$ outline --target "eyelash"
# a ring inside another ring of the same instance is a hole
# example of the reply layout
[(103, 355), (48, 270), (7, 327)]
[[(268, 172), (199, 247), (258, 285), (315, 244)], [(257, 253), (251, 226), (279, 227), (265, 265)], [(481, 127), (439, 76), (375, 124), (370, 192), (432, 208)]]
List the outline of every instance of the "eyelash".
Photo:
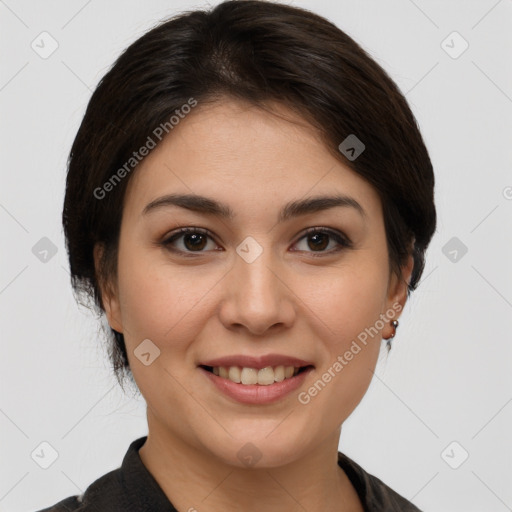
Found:
[[(328, 235), (336, 241), (339, 245), (339, 247), (333, 250), (327, 251), (309, 251), (313, 257), (320, 257), (337, 253), (344, 249), (351, 248), (353, 243), (345, 236), (338, 232), (326, 227), (313, 227), (307, 229), (301, 237), (294, 243), (297, 243), (310, 235), (319, 233)], [(161, 244), (162, 246), (171, 251), (187, 257), (195, 257), (208, 251), (184, 251), (175, 249), (171, 245), (174, 241), (187, 234), (200, 234), (215, 240), (209, 231), (202, 228), (192, 227), (186, 227), (188, 228), (183, 228), (167, 237)]]

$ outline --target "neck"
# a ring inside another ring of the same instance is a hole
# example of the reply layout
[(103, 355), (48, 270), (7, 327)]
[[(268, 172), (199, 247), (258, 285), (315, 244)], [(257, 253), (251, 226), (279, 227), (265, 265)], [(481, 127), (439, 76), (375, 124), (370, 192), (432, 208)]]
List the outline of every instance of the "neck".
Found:
[(268, 468), (241, 468), (230, 465), (199, 447), (185, 443), (161, 427), (148, 408), (148, 420), (149, 432), (147, 440), (139, 452), (142, 462), (158, 483), (167, 497), (177, 509), (192, 512), (206, 509), (210, 512), (237, 510), (279, 512), (286, 510), (292, 512), (318, 512), (328, 510), (336, 510), (350, 512), (363, 512), (362, 507), (356, 492), (347, 476), (337, 462), (338, 445), (341, 427), (310, 452), (286, 465)]

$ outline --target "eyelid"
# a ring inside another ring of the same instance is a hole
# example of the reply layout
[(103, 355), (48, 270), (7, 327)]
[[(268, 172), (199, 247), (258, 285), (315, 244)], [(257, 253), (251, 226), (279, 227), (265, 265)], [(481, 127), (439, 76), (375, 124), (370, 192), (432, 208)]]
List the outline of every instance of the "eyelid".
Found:
[(344, 233), (332, 228), (325, 226), (315, 226), (306, 229), (301, 236), (297, 241), (301, 239), (309, 234), (319, 232), (329, 234), (335, 238), (339, 238), (343, 240), (347, 245), (351, 245), (352, 243), (351, 241)]
[(179, 228), (166, 235), (160, 244), (165, 248), (177, 254), (195, 257), (193, 256), (204, 254), (210, 251), (184, 251), (173, 248), (171, 244), (176, 240), (185, 235), (189, 233), (197, 233), (206, 236), (211, 239), (218, 245), (213, 234), (207, 229), (193, 226), (188, 226), (186, 227)]
[(339, 252), (345, 249), (353, 248), (353, 242), (344, 233), (332, 228), (324, 226), (315, 226), (306, 229), (293, 244), (294, 245), (310, 234), (317, 233), (321, 233), (329, 235), (332, 238), (338, 243), (338, 247), (327, 251), (305, 251), (314, 257), (328, 256)]
[[(294, 245), (310, 234), (323, 233), (328, 235), (338, 243), (339, 247), (328, 251), (306, 251), (313, 256), (324, 256), (333, 254), (343, 249), (351, 248), (354, 244), (344, 233), (329, 227), (319, 226), (312, 226), (303, 231), (292, 245)], [(210, 238), (218, 245), (213, 234), (208, 229), (192, 226), (177, 229), (165, 237), (161, 244), (173, 252), (184, 255), (191, 256), (204, 254), (211, 251), (183, 251), (172, 248), (171, 243), (175, 240), (188, 233), (198, 233)], [(299, 252), (305, 252), (303, 251), (296, 251)]]

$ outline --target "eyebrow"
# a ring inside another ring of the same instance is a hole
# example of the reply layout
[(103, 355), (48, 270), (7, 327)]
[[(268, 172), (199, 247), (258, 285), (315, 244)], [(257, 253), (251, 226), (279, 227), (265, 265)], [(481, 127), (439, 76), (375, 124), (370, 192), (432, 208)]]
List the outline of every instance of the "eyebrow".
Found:
[[(193, 194), (169, 194), (157, 198), (146, 205), (142, 212), (142, 216), (162, 208), (175, 206), (179, 207), (203, 214), (216, 216), (225, 219), (232, 219), (236, 216), (230, 207), (215, 200), (204, 196)], [(292, 218), (338, 207), (352, 208), (356, 210), (363, 218), (367, 219), (367, 214), (361, 205), (354, 198), (344, 195), (339, 194), (331, 196), (318, 196), (292, 201), (286, 204), (279, 213), (278, 220), (279, 223), (284, 222)]]

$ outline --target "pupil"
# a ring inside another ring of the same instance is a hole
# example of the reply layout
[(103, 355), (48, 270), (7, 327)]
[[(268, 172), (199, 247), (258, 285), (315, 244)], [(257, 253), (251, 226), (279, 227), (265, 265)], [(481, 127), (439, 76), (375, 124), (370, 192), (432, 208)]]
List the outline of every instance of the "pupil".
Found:
[[(185, 234), (184, 242), (188, 249), (192, 248), (200, 249), (204, 248), (204, 240), (205, 242), (203, 235), (199, 234), (187, 234), (186, 236)], [(190, 247), (188, 243), (189, 242), (192, 241), (192, 245)], [(202, 246), (201, 244), (202, 241)]]
[[(186, 245), (188, 249), (200, 249), (204, 248), (205, 238), (202, 234), (186, 234), (184, 240)], [(327, 248), (329, 236), (324, 233), (317, 233), (310, 236), (308, 239), (314, 243), (310, 244), (310, 248), (320, 250)]]
[[(314, 247), (310, 246), (310, 248), (323, 249), (328, 245), (327, 238), (328, 240), (328, 235), (320, 233), (319, 233), (312, 235), (310, 238), (310, 240), (316, 239), (317, 242), (314, 242)], [(324, 243), (323, 244), (321, 239), (319, 245), (318, 242), (318, 237), (323, 237), (323, 241)]]

